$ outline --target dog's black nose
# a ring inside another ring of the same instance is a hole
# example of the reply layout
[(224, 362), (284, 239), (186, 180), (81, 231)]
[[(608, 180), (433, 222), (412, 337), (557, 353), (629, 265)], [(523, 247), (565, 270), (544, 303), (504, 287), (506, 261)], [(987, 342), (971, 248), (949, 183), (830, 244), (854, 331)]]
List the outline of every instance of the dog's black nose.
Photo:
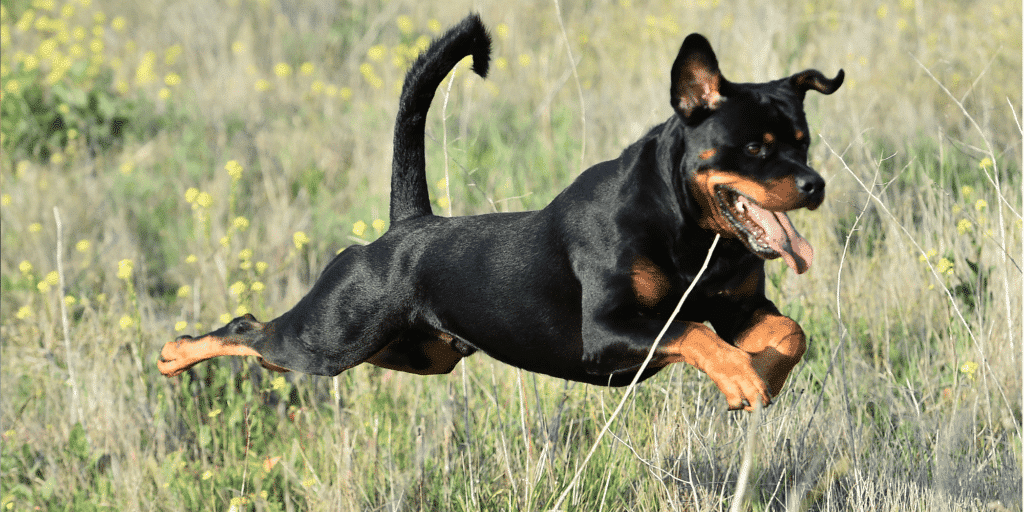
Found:
[(799, 192), (803, 194), (807, 207), (813, 210), (819, 206), (824, 198), (825, 182), (823, 178), (816, 173), (800, 173), (795, 178), (795, 185)]

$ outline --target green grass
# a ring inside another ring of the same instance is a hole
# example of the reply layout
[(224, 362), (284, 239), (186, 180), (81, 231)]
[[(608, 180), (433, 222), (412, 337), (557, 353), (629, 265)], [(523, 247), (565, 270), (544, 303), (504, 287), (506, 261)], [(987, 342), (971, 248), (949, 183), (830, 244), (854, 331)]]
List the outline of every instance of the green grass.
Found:
[[(492, 77), (483, 82), (464, 66), (439, 91), (428, 126), (428, 178), (437, 211), (458, 215), (541, 208), (586, 166), (610, 158), (669, 114), (667, 72), (685, 34), (699, 30), (711, 39), (727, 79), (766, 80), (814, 66), (829, 74), (845, 67), (848, 82), (833, 96), (808, 95), (806, 106), (815, 138), (810, 161), (829, 181), (825, 206), (791, 216), (817, 250), (813, 270), (800, 277), (770, 262), (768, 294), (809, 333), (810, 348), (780, 397), (755, 426), (750, 415), (728, 412), (715, 386), (693, 368), (678, 364), (640, 386), (584, 468), (583, 460), (624, 391), (574, 384), (510, 368), (478, 354), (445, 376), (418, 377), (361, 365), (335, 378), (271, 374), (248, 359), (214, 360), (175, 380), (162, 377), (154, 366), (161, 345), (179, 334), (204, 332), (245, 311), (267, 320), (293, 306), (338, 249), (377, 238), (387, 211), (392, 127), (400, 81), (416, 49), (470, 8), (434, 2), (307, 2), (300, 8), (273, 0), (142, 4), (120, 0), (3, 0), (0, 16), (0, 134), (0, 505), (6, 510), (549, 510), (581, 467), (582, 476), (561, 507), (567, 510), (725, 510), (732, 504), (743, 457), (752, 459), (748, 510), (1012, 510), (1021, 509), (1021, 264), (1021, 176), (1020, 3), (796, 1), (769, 4), (739, 1), (562, 3), (562, 18), (579, 81), (578, 90), (554, 5), (476, 4), (495, 39)], [(751, 431), (758, 435), (750, 453), (743, 450)]]

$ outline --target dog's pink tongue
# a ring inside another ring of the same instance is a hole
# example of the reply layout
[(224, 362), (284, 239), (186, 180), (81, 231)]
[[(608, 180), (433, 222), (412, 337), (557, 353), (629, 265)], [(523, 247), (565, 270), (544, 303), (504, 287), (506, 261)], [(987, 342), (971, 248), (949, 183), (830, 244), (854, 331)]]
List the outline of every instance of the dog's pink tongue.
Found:
[(813, 258), (813, 247), (797, 232), (784, 212), (773, 212), (755, 205), (741, 196), (741, 200), (746, 208), (751, 219), (764, 230), (764, 242), (783, 257), (787, 265), (800, 275), (810, 268)]

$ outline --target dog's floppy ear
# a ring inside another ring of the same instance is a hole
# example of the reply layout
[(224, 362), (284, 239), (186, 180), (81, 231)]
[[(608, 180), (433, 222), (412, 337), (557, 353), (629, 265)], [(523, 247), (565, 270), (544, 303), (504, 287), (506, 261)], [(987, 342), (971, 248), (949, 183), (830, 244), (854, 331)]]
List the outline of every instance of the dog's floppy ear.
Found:
[(690, 121), (700, 112), (714, 109), (722, 98), (720, 93), (726, 82), (719, 69), (717, 59), (708, 40), (699, 34), (690, 34), (684, 41), (671, 70), (671, 105), (683, 119)]
[(845, 75), (844, 71), (841, 68), (835, 78), (829, 79), (824, 76), (821, 72), (813, 69), (809, 69), (799, 73), (792, 75), (789, 79), (790, 84), (797, 90), (802, 98), (808, 90), (815, 90), (823, 94), (829, 95), (836, 91), (842, 85)]

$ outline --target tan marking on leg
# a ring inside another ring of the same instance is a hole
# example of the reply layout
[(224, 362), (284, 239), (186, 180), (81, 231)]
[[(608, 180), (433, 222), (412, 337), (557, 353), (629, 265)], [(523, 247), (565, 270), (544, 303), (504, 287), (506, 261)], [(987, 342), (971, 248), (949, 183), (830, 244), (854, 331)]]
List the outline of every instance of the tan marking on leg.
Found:
[(754, 324), (736, 338), (736, 346), (751, 355), (754, 368), (770, 386), (773, 396), (778, 396), (790, 372), (800, 360), (806, 349), (806, 342), (803, 330), (796, 322), (789, 318), (776, 313), (756, 312), (754, 318)]
[(687, 322), (689, 328), (680, 336), (660, 346), (658, 350), (659, 364), (668, 364), (678, 362), (684, 362), (705, 372), (725, 396), (730, 409), (744, 409), (751, 412), (758, 399), (765, 406), (770, 403), (770, 395), (766, 384), (754, 368), (750, 354), (728, 344), (703, 323)]
[(655, 307), (670, 290), (671, 286), (664, 272), (650, 260), (640, 255), (634, 262), (631, 269), (631, 275), (633, 291), (638, 302), (645, 307)]
[(207, 336), (200, 338), (183, 338), (165, 344), (161, 352), (161, 359), (157, 364), (160, 372), (169, 377), (178, 375), (197, 363), (219, 356), (254, 356), (262, 358), (261, 354), (249, 346), (225, 342), (224, 340), (211, 336)]
[[(420, 375), (432, 375), (449, 373), (463, 356), (452, 347), (453, 337), (449, 334), (438, 331), (434, 339), (426, 340), (414, 345), (392, 342), (365, 361), (379, 367)], [(415, 368), (412, 363), (413, 358), (418, 360), (423, 359), (429, 364), (424, 368)]]

